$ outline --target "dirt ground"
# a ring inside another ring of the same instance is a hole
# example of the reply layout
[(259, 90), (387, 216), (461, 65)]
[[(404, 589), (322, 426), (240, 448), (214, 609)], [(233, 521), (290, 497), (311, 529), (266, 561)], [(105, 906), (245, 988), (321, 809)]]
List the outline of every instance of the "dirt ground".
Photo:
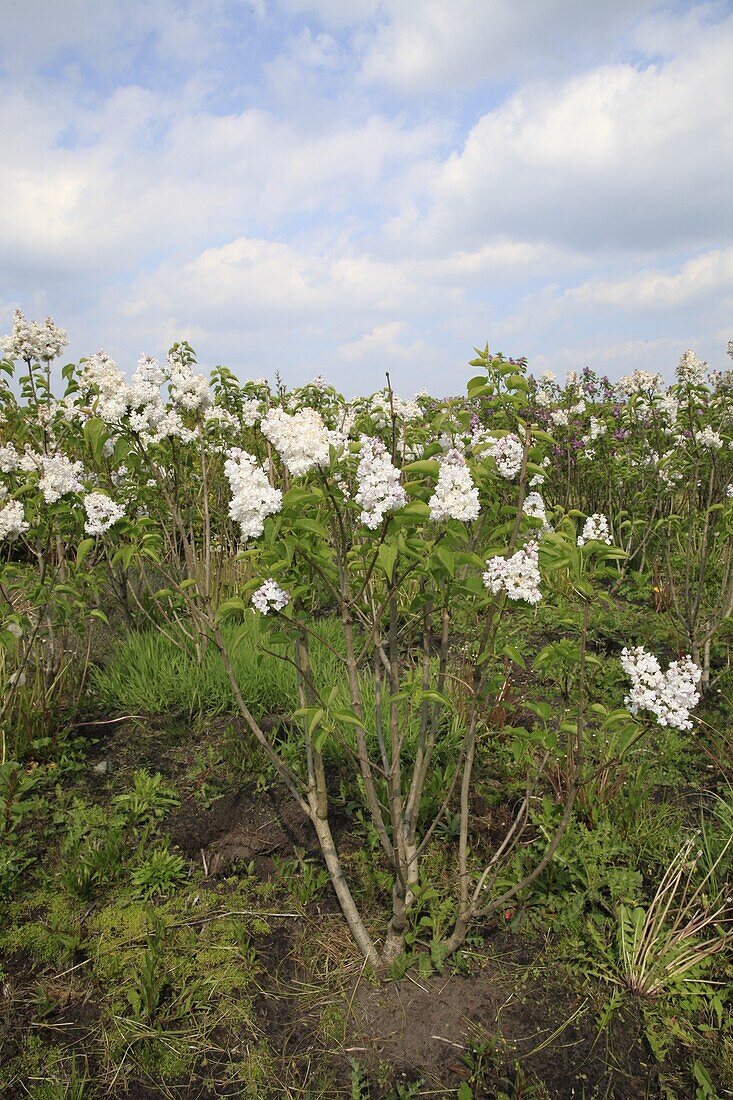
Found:
[[(464, 972), (421, 975), (416, 967), (395, 981), (369, 979), (345, 929), (329, 885), (296, 916), (270, 919), (268, 931), (251, 937), (262, 970), (254, 1003), (257, 1032), (278, 1058), (289, 1096), (453, 1096), (462, 1082), (469, 1083), (475, 1097), (630, 1100), (660, 1097), (654, 1061), (633, 1006), (617, 1011), (603, 1029), (598, 1020), (609, 991), (569, 976), (554, 963), (546, 941), (495, 927), (485, 928), (482, 943), (466, 953)], [(226, 892), (241, 874), (257, 881), (277, 882), (277, 859), (319, 858), (310, 825), (282, 787), (233, 784), (219, 795), (203, 800), (185, 770), (192, 753), (188, 733), (119, 723), (91, 750), (83, 794), (102, 804), (136, 767), (159, 771), (180, 790), (181, 805), (165, 819), (164, 832), (211, 892), (212, 908), (226, 901)], [(245, 1095), (231, 1081), (231, 1051), (237, 1047), (237, 1035), (220, 1032), (201, 1064), (185, 1079), (150, 1082), (140, 1078), (108, 1092), (91, 1093), (132, 1098), (177, 1097), (194, 1100)], [(44, 1038), (86, 1056), (93, 1067), (103, 1005), (98, 992), (79, 978), (43, 1021)], [(12, 988), (13, 1012), (0, 1017), (0, 1065), (18, 1054), (22, 1037), (37, 1025), (38, 1005), (34, 998), (39, 979), (54, 980), (21, 950), (3, 960), (6, 988)], [(325, 1067), (333, 1092), (309, 1092), (315, 1066)], [(359, 842), (344, 819), (336, 823), (342, 844), (355, 846)], [(371, 1091), (354, 1092), (355, 1062), (360, 1073)], [(28, 1092), (0, 1093), (11, 1100)], [(221, 1059), (221, 1079), (217, 1081), (217, 1059)]]

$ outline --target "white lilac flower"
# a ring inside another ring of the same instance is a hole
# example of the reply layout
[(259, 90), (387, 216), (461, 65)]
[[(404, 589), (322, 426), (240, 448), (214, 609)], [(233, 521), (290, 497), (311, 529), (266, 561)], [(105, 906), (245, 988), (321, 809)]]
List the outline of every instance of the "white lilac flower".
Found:
[(165, 373), (156, 359), (148, 355), (141, 355), (127, 391), (127, 399), (129, 410), (129, 425), (132, 430), (142, 436), (144, 444), (148, 442), (147, 435), (154, 434), (165, 413), (165, 406), (160, 393), (160, 387), (165, 380)]
[(551, 412), (550, 419), (555, 426), (563, 427), (568, 426), (569, 420), (567, 411), (560, 409), (556, 409)]
[(523, 445), (517, 436), (512, 433), (492, 442), (488, 452), (493, 459), (501, 476), (509, 480), (515, 479), (521, 469), (523, 453)]
[(682, 354), (676, 372), (677, 381), (681, 384), (688, 384), (698, 386), (704, 383), (707, 370), (707, 363), (699, 359), (693, 349), (689, 349)]
[(611, 545), (611, 539), (609, 525), (606, 516), (600, 513), (595, 513), (586, 519), (582, 533), (577, 539), (577, 545), (581, 547), (588, 541), (597, 541)]
[(43, 323), (28, 321), (20, 309), (15, 309), (13, 317), (13, 328), (11, 336), (4, 338), (3, 343), (4, 354), (9, 360), (42, 361), (47, 362), (57, 357), (68, 343), (66, 331), (55, 325), (51, 317), (47, 317)]
[(541, 521), (544, 527), (548, 527), (546, 508), (542, 497), (539, 492), (534, 491), (529, 493), (524, 500), (522, 508), (524, 514), (530, 517)]
[(634, 715), (640, 710), (648, 710), (656, 716), (659, 725), (689, 730), (692, 726), (689, 715), (698, 702), (700, 697), (697, 687), (701, 679), (701, 671), (688, 654), (679, 661), (671, 662), (666, 673), (662, 672), (659, 662), (654, 655), (645, 651), (643, 647), (636, 647), (632, 649), (624, 648), (621, 655), (621, 665), (631, 680), (631, 689), (624, 701)]
[(660, 394), (664, 392), (664, 380), (659, 373), (652, 374), (646, 370), (635, 369), (632, 375), (621, 378), (617, 385), (619, 390), (628, 396), (641, 393), (648, 394)]
[(0, 446), (0, 472), (5, 474), (13, 472), (19, 468), (20, 456), (13, 443), (11, 442), (6, 445)]
[(671, 393), (669, 392), (659, 397), (656, 405), (657, 409), (669, 422), (669, 426), (664, 428), (668, 435), (670, 430), (673, 427), (678, 415), (679, 409), (679, 400)]
[(52, 408), (53, 415), (63, 417), (67, 422), (72, 423), (75, 421), (83, 422), (90, 418), (93, 414), (92, 408), (81, 400), (79, 404), (73, 395), (68, 395), (53, 403)]
[(13, 539), (26, 532), (29, 528), (29, 524), (25, 521), (24, 508), (20, 501), (11, 500), (0, 508), (0, 541), (7, 539)]
[(162, 416), (146, 431), (141, 432), (143, 445), (148, 445), (158, 443), (167, 438), (178, 438), (184, 443), (191, 443), (196, 437), (196, 431), (186, 427), (180, 414), (174, 408), (164, 412)]
[(360, 459), (357, 470), (358, 490), (354, 499), (363, 508), (359, 520), (371, 529), (376, 529), (382, 521), (386, 513), (395, 511), (407, 503), (407, 497), (404, 489), (400, 484), (400, 472), (393, 464), (390, 456), (381, 440), (363, 435), (361, 439)]
[(293, 414), (288, 413), (279, 408), (273, 408), (262, 419), (260, 427), (264, 435), (279, 453), (285, 466), (293, 476), (300, 476), (315, 468), (328, 465), (332, 440), (332, 435), (326, 427), (319, 413), (312, 408), (304, 408)]
[(537, 541), (529, 541), (524, 548), (516, 552), (508, 559), (501, 556), (493, 557), (487, 561), (487, 569), (483, 576), (483, 583), (494, 595), (505, 593), (511, 600), (522, 600), (533, 605), (542, 599), (539, 587), (541, 579), (539, 566)]
[(351, 490), (349, 485), (345, 478), (337, 472), (334, 477), (334, 483), (340, 491), (345, 501), (351, 500)]
[(607, 426), (605, 422), (591, 416), (589, 430), (585, 438), (585, 442), (591, 443), (606, 434)]
[(52, 504), (70, 493), (80, 492), (83, 487), (80, 480), (83, 469), (81, 462), (73, 462), (61, 454), (47, 456), (43, 455), (38, 457), (37, 462), (41, 470), (39, 487), (46, 503)]
[(453, 432), (443, 431), (439, 437), (438, 442), (443, 452), (446, 453), (453, 449), (463, 452), (465, 447), (462, 439), (456, 438)]
[(96, 390), (95, 411), (100, 418), (107, 422), (116, 423), (126, 414), (128, 406), (128, 387), (124, 376), (113, 359), (102, 350), (88, 357), (79, 370), (79, 384), (82, 391)]
[[(129, 471), (126, 465), (122, 464), (111, 472), (110, 476), (112, 483), (116, 486), (122, 485), (127, 476)], [(156, 484), (153, 478), (153, 485)]]
[(16, 468), (26, 473), (30, 473), (40, 468), (42, 461), (42, 455), (34, 451), (26, 444), (23, 454), (19, 456)]
[(733, 482), (727, 485), (725, 490), (725, 494), (728, 499), (733, 498)]
[(710, 427), (707, 426), (699, 432), (695, 434), (695, 442), (707, 448), (714, 449), (721, 449), (724, 444), (720, 435)]
[(205, 419), (207, 425), (216, 425), (223, 430), (237, 428), (239, 423), (236, 417), (226, 409), (220, 406), (211, 406), (206, 410)]
[(255, 427), (262, 414), (262, 405), (257, 399), (245, 399), (242, 405), (242, 422), (247, 427)]
[(86, 495), (83, 502), (86, 513), (85, 532), (91, 536), (101, 535), (108, 531), (114, 524), (124, 517), (124, 508), (102, 492), (95, 491)]
[(171, 398), (174, 404), (189, 412), (194, 412), (205, 408), (211, 403), (212, 399), (208, 381), (203, 374), (193, 372), (189, 364), (171, 355), (168, 360)]
[(370, 414), (374, 422), (378, 427), (383, 428), (391, 422), (393, 410), (396, 418), (404, 422), (409, 422), (423, 417), (423, 411), (416, 400), (403, 400), (393, 393), (391, 395), (387, 389), (373, 394), (370, 400)]
[(251, 603), (256, 610), (266, 616), (270, 610), (281, 611), (289, 602), (289, 595), (272, 579), (267, 579), (252, 596)]
[(265, 518), (279, 512), (282, 506), (282, 492), (270, 485), (266, 472), (253, 456), (246, 451), (236, 448), (229, 451), (224, 468), (229, 481), (232, 494), (229, 510), (229, 517), (239, 524), (244, 538), (258, 537), (263, 533)]
[(429, 502), (430, 518), (438, 522), (453, 519), (469, 522), (474, 520), (478, 517), (480, 509), (478, 488), (474, 484), (464, 456), (456, 448), (449, 450), (439, 461), (439, 476), (435, 491)]

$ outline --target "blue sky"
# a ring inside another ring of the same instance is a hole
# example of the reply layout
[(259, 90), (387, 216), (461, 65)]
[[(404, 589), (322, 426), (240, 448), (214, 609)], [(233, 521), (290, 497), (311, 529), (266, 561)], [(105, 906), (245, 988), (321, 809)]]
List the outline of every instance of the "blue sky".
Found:
[(579, 369), (586, 364), (617, 377), (639, 366), (670, 375), (687, 346), (722, 369), (733, 317), (733, 4), (663, 4), (634, 0), (273, 0), (2, 0), (4, 50), (0, 62), (0, 118), (6, 146), (0, 165), (0, 331), (8, 331), (16, 304), (34, 319), (49, 313), (70, 332), (70, 358), (105, 349), (130, 371), (142, 351), (162, 355), (175, 339), (190, 339), (204, 368), (224, 362), (245, 378), (280, 373), (292, 385), (322, 374), (351, 394), (379, 388), (388, 369), (399, 392), (456, 392), (462, 388), (473, 343), (527, 358), (534, 371)]

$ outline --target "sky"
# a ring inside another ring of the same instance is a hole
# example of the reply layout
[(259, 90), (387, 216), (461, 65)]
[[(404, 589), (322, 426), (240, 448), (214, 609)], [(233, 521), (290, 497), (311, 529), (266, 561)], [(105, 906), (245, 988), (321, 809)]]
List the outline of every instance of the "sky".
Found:
[(463, 391), (474, 344), (527, 360), (533, 373), (593, 368), (616, 378), (638, 367), (672, 376), (679, 357), (690, 346), (714, 368), (730, 367), (725, 347), (733, 334), (733, 2), (660, 3), (641, 0), (122, 0), (0, 0), (3, 35), (0, 75), (0, 332), (9, 332), (15, 306), (35, 320), (49, 314), (70, 333), (69, 360), (104, 349), (129, 373), (142, 352), (163, 356), (174, 340), (189, 339), (203, 368), (225, 363), (243, 379), (279, 374), (292, 386), (322, 374), (349, 395), (380, 389), (389, 370), (395, 390), (406, 396), (424, 387), (438, 395)]

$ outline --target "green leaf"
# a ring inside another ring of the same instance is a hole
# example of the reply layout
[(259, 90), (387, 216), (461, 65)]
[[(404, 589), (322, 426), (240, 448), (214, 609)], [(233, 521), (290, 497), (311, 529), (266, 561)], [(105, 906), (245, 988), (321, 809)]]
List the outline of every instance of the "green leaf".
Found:
[(520, 389), (526, 391), (529, 387), (527, 379), (521, 375), (513, 374), (505, 379), (505, 384), (509, 387), (515, 389)]
[(216, 616), (217, 621), (221, 621), (236, 613), (242, 613), (247, 610), (247, 606), (242, 598), (238, 597), (232, 597), (219, 605)]
[(378, 561), (389, 582), (391, 583), (394, 571), (394, 567), (398, 554), (398, 548), (396, 542), (383, 542), (379, 547), (377, 553)]
[(439, 465), (437, 461), (430, 459), (422, 459), (409, 463), (403, 467), (404, 471), (408, 473), (418, 473), (427, 474), (433, 477), (437, 478), (439, 474)]
[(96, 461), (101, 463), (103, 456), (103, 451), (105, 443), (108, 437), (107, 429), (103, 421), (97, 417), (93, 417), (86, 421), (84, 425), (83, 432), (84, 436), (92, 451), (92, 453)]
[(328, 540), (329, 533), (326, 527), (322, 524), (312, 519), (306, 517), (300, 518), (293, 524), (294, 529), (300, 531), (306, 531), (317, 535), (324, 540)]
[(470, 593), (476, 595), (486, 595), (486, 589), (481, 578), (477, 576), (470, 576), (462, 583), (461, 588)]
[(433, 555), (440, 563), (450, 576), (453, 577), (455, 573), (455, 559), (453, 551), (449, 547), (443, 543), (438, 543), (434, 548)]
[(526, 701), (524, 705), (526, 709), (533, 713), (544, 721), (549, 721), (552, 716), (553, 710), (551, 704), (544, 702), (536, 702)]
[(526, 664), (521, 653), (516, 646), (507, 643), (503, 648), (502, 653), (511, 660), (522, 668), (526, 668)]
[(406, 505), (395, 514), (401, 517), (419, 522), (426, 520), (429, 516), (429, 506), (423, 501), (419, 500), (415, 500)]
[(95, 545), (95, 538), (86, 538), (79, 543), (76, 554), (76, 564), (78, 568), (83, 562)]

